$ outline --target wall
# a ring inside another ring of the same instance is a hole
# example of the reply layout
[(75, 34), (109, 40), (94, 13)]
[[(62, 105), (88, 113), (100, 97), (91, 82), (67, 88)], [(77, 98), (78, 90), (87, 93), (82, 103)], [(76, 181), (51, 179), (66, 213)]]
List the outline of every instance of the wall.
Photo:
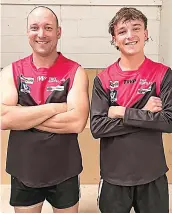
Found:
[[(172, 12), (171, 14), (172, 8), (172, 1), (170, 0), (163, 0), (163, 2), (161, 10), (160, 30), (160, 36), (159, 55), (159, 61), (166, 64), (172, 68), (172, 21), (171, 23), (172, 17)], [(172, 134), (168, 134), (164, 135), (164, 145), (167, 161), (167, 163), (170, 169), (168, 173), (169, 181), (172, 182)]]
[[(90, 82), (89, 91), (91, 97), (92, 84), (95, 76), (100, 70), (115, 61), (119, 56), (119, 52), (112, 46), (110, 44), (111, 37), (108, 33), (108, 23), (122, 5), (128, 5), (136, 7), (145, 13), (149, 20), (148, 25), (150, 40), (145, 47), (145, 52), (147, 56), (156, 61), (158, 61), (159, 57), (160, 32), (161, 10), (162, 1), (158, 0), (132, 0), (130, 1), (126, 0), (116, 1), (115, 5), (113, 0), (100, 1), (92, 0), (66, 0), (60, 1), (54, 0), (41, 0), (42, 5), (44, 4), (53, 9), (53, 11), (57, 14), (62, 28), (62, 36), (58, 46), (58, 50), (68, 57), (80, 63), (84, 67), (85, 67), (89, 77)], [(1, 0), (2, 6), (2, 33), (1, 38), (2, 46), (1, 50), (2, 58), (1, 68), (16, 60), (29, 54), (30, 54), (31, 50), (27, 42), (26, 29), (26, 18), (28, 13), (37, 5), (39, 5), (40, 0), (25, 0), (21, 1), (17, 0)], [(84, 170), (81, 176), (81, 183), (97, 183), (99, 179), (99, 141), (92, 138), (89, 128), (89, 121), (83, 133), (79, 135), (80, 146), (83, 158)], [(6, 184), (10, 182), (9, 176), (4, 171), (8, 133), (3, 131), (2, 134), (2, 184)], [(169, 144), (171, 137), (170, 135), (165, 135), (165, 144)], [(167, 158), (170, 159), (169, 147), (166, 147)]]
[[(77, 1), (61, 1), (62, 5), (58, 5), (57, 1), (41, 0), (41, 4), (51, 2), (47, 5), (53, 9), (59, 18), (62, 29), (62, 36), (58, 48), (61, 51), (67, 56), (81, 63), (84, 68), (104, 68), (115, 60), (119, 55), (118, 51), (110, 45), (111, 36), (108, 33), (108, 24), (109, 22), (122, 5), (126, 5), (130, 2), (130, 5), (135, 6), (146, 14), (149, 20), (149, 33), (151, 38), (145, 49), (146, 56), (158, 61), (159, 47), (160, 10), (161, 1), (157, 0), (148, 0), (144, 1), (134, 0), (129, 1), (127, 0), (117, 1), (116, 5), (112, 4), (110, 0), (100, 1), (107, 5), (98, 5), (97, 1), (88, 1), (90, 2), (94, 2), (89, 4), (87, 0), (81, 0), (82, 4), (87, 4), (89, 5), (77, 5)], [(2, 34), (1, 38), (2, 44), (1, 52), (2, 56), (2, 67), (30, 53), (31, 50), (27, 42), (26, 31), (26, 17), (30, 10), (40, 1), (36, 0), (27, 0), (23, 1), (15, 0), (2, 0)], [(74, 5), (65, 5), (65, 2), (73, 2)]]

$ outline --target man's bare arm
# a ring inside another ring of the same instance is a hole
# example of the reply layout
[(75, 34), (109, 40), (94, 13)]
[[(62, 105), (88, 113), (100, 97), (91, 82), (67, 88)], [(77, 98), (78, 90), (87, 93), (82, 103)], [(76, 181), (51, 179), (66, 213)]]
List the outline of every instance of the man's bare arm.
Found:
[(67, 103), (68, 111), (64, 113), (57, 114), (57, 115), (49, 119), (40, 125), (34, 128), (49, 132), (58, 133), (80, 133), (85, 127), (88, 117), (89, 111), (89, 107), (88, 86), (88, 78), (83, 68), (79, 67), (75, 75), (74, 82), (72, 88), (69, 93), (67, 99)]
[(30, 107), (17, 106), (18, 100), (18, 95), (17, 90), (14, 83), (12, 69), (12, 65), (9, 65), (9, 66), (3, 69), (1, 73), (1, 95), (2, 93), (1, 102), (1, 129), (6, 130), (6, 129), (17, 130), (25, 130), (33, 127), (45, 121), (49, 118), (57, 114), (58, 113), (66, 111), (66, 104), (64, 103), (54, 103), (37, 106), (28, 106)]

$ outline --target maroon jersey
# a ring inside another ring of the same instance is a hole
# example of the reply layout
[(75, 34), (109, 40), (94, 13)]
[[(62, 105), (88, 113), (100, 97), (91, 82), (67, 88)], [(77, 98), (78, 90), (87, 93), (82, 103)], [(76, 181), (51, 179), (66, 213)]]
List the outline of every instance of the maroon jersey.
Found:
[[(168, 170), (165, 159), (162, 140), (162, 132), (172, 133), (172, 70), (166, 66), (159, 63), (155, 63), (146, 57), (139, 69), (134, 71), (122, 71), (119, 66), (119, 60), (97, 75), (94, 81), (91, 110), (91, 129), (92, 133), (95, 138), (100, 138), (101, 171), (101, 175), (103, 179), (113, 184), (127, 186), (144, 184), (154, 180), (164, 174)], [(141, 110), (145, 105), (151, 96), (157, 96), (161, 98), (163, 105), (163, 109), (161, 112), (153, 113), (149, 111)], [(126, 107), (124, 119), (116, 118), (112, 119), (108, 117), (108, 111), (110, 106), (122, 106)]]
[[(71, 177), (79, 174), (82, 170), (82, 163), (80, 151), (77, 138), (77, 134), (59, 134), (40, 131), (34, 128), (26, 130), (12, 130), (9, 137), (7, 157), (7, 164), (6, 169), (9, 174), (18, 178), (26, 185), (32, 187), (42, 187), (54, 185), (63, 181)], [(76, 71), (79, 66), (80, 65), (66, 58), (60, 53), (55, 63), (49, 68), (41, 68), (37, 69), (32, 62), (32, 55), (13, 63), (13, 72), (14, 80), (18, 93), (18, 104), (25, 106), (33, 106), (48, 103), (59, 103), (66, 102), (68, 93), (72, 86)]]

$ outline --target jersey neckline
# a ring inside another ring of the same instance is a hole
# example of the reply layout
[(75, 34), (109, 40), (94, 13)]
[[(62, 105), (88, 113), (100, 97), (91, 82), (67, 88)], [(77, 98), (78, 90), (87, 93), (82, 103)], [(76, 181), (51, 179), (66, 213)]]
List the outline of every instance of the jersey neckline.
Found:
[(144, 60), (137, 70), (133, 70), (123, 71), (119, 65), (120, 57), (114, 64), (115, 68), (116, 66), (116, 71), (122, 76), (132, 76), (136, 75), (142, 71), (143, 70), (144, 70), (147, 65), (147, 64), (149, 61), (149, 60), (146, 56)]
[(31, 54), (29, 58), (30, 58), (30, 62), (31, 66), (36, 73), (39, 74), (45, 74), (49, 73), (49, 71), (53, 69), (61, 59), (62, 57), (62, 56), (61, 52), (57, 52), (58, 54), (58, 56), (53, 65), (52, 65), (48, 68), (46, 68), (42, 67), (37, 69), (33, 62), (33, 54)]

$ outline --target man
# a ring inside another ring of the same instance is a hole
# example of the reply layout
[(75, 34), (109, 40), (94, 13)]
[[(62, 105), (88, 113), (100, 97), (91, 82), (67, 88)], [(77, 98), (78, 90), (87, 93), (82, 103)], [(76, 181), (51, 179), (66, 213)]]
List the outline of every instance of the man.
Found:
[(80, 133), (85, 127), (88, 116), (89, 109), (88, 88), (88, 78), (83, 68), (75, 62), (66, 58), (60, 53), (56, 52), (57, 43), (61, 36), (61, 32), (56, 15), (47, 7), (40, 6), (33, 9), (28, 16), (27, 31), (29, 42), (34, 53), (30, 56), (15, 62), (3, 69), (2, 74), (2, 86), (3, 90), (2, 99), (2, 130), (11, 129), (10, 133), (7, 156), (7, 165), (6, 170), (11, 176), (11, 195), (10, 204), (15, 207), (15, 212), (41, 212), (42, 206), (45, 199), (52, 205), (54, 212), (78, 212), (79, 190), (79, 183), (78, 176), (82, 170), (82, 161), (77, 139), (77, 133)]
[(167, 179), (165, 174), (168, 170), (165, 159), (162, 140), (162, 132), (172, 133), (172, 72), (170, 68), (164, 65), (152, 61), (144, 56), (144, 43), (148, 40), (147, 19), (142, 12), (134, 8), (124, 8), (120, 9), (111, 21), (109, 25), (109, 31), (112, 36), (112, 42), (120, 52), (120, 59), (98, 74), (94, 81), (91, 111), (91, 129), (92, 133), (95, 138), (100, 138), (100, 150), (101, 162), (100, 160), (101, 176), (99, 202), (99, 207), (102, 212), (110, 213), (129, 212), (133, 206), (136, 212), (169, 212), (168, 184)]

